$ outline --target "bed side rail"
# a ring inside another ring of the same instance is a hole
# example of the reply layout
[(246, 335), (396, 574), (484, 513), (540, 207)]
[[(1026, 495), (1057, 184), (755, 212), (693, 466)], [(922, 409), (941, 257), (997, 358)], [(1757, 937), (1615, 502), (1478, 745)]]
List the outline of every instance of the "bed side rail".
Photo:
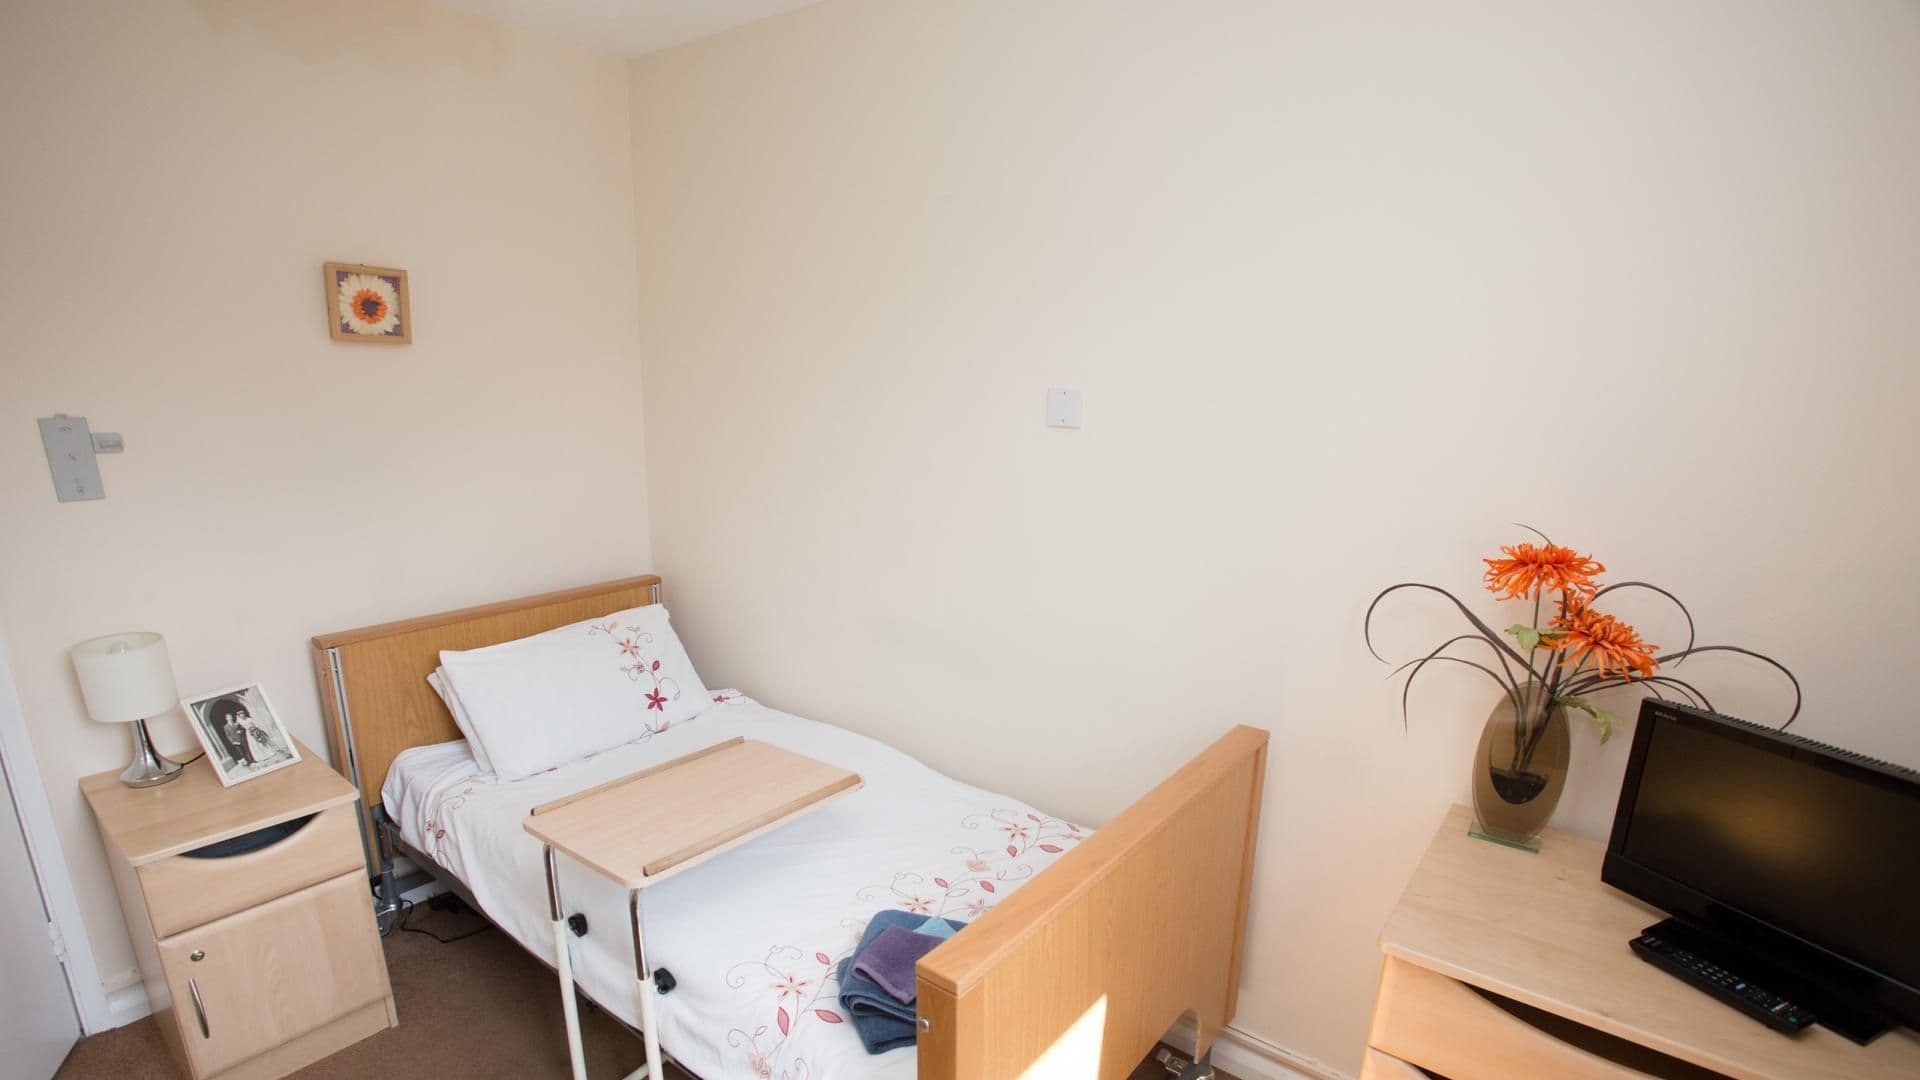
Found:
[(924, 957), (917, 966), (920, 1080), (995, 1080), (1026, 1075), (1124, 1078), (1184, 1014), (1196, 1016), (1199, 1053), (1205, 1052), (1234, 1011), (1268, 739), (1264, 730), (1239, 725), (949, 942)]

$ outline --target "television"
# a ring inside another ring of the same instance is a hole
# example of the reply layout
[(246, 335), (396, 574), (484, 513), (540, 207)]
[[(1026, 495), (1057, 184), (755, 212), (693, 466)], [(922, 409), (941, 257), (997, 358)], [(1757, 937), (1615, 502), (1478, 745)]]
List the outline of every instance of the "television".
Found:
[(1695, 952), (1811, 1010), (1818, 1022), (1861, 1044), (1896, 1024), (1920, 1028), (1920, 789), (1920, 773), (1796, 736), (1661, 700), (1649, 699), (1642, 705), (1602, 871), (1602, 880), (1675, 916), (1649, 931), (1684, 937)]

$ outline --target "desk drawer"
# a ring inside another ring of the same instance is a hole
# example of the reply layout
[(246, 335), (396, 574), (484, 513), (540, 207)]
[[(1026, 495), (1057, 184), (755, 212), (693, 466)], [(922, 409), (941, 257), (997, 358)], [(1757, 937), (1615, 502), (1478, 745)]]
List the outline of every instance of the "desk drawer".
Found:
[(1423, 1068), (1416, 1068), (1387, 1053), (1381, 1053), (1369, 1045), (1366, 1055), (1359, 1064), (1359, 1080), (1432, 1080), (1432, 1074)]
[(348, 803), (320, 812), (292, 834), (266, 847), (235, 856), (204, 858), (181, 854), (136, 867), (156, 938), (164, 938), (364, 866), (356, 817), (356, 804)]
[(1359, 1080), (1432, 1080), (1429, 1073), (1369, 1046), (1363, 1059)]
[(1375, 1049), (1402, 1061), (1445, 1076), (1485, 1080), (1553, 1078), (1557, 1080), (1642, 1080), (1652, 1075), (1570, 1044), (1512, 1014), (1452, 978), (1391, 958), (1386, 961), (1369, 1044)]

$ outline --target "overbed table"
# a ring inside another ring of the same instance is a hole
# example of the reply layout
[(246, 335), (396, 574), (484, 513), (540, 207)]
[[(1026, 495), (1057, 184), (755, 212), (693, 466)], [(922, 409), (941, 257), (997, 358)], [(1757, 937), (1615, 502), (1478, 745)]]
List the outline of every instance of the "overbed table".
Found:
[(646, 1063), (628, 1079), (662, 1076), (655, 1015), (656, 982), (646, 960), (640, 891), (861, 787), (861, 775), (760, 741), (738, 737), (535, 808), (523, 823), (526, 830), (543, 843), (558, 974), (574, 1080), (586, 1080), (566, 921), (559, 895), (556, 853), (562, 853), (627, 888)]

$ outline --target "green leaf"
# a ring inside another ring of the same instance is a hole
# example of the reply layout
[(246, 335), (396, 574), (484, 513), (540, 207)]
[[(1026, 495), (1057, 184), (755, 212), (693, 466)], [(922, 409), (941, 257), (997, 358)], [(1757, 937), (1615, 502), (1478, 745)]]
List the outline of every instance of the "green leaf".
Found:
[(1535, 649), (1543, 636), (1542, 632), (1531, 626), (1523, 624), (1515, 624), (1506, 629), (1506, 633), (1513, 635), (1516, 639), (1520, 648), (1529, 652)]
[(1554, 704), (1586, 712), (1596, 723), (1599, 730), (1600, 740), (1603, 744), (1608, 741), (1619, 718), (1616, 714), (1597, 707), (1584, 697), (1556, 697)]

